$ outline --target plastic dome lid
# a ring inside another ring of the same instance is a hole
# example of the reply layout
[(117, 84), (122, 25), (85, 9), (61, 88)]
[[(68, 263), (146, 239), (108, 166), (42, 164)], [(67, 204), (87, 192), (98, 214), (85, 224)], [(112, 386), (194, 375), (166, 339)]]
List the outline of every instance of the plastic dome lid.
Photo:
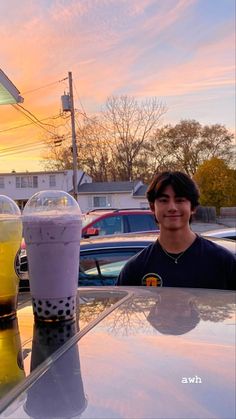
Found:
[(21, 212), (19, 208), (15, 202), (10, 198), (9, 197), (4, 195), (0, 195), (0, 220), (7, 219), (18, 218), (21, 216)]
[(47, 190), (38, 192), (31, 197), (28, 201), (24, 208), (23, 213), (23, 217), (34, 215), (49, 217), (54, 217), (66, 215), (76, 216), (76, 218), (81, 217), (81, 211), (79, 205), (75, 199), (71, 195), (64, 191), (58, 190)]

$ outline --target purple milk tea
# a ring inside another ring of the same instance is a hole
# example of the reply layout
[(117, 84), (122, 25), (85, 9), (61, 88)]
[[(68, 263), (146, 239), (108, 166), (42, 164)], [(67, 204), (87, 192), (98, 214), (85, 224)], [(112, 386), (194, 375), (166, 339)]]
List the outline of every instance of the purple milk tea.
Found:
[(44, 191), (36, 194), (28, 201), (23, 212), (23, 233), (25, 240), (29, 271), (30, 288), (32, 299), (34, 315), (39, 320), (50, 321), (67, 320), (74, 317), (76, 308), (76, 296), (78, 284), (80, 244), (82, 224), (81, 213), (79, 206), (72, 196), (62, 191)]

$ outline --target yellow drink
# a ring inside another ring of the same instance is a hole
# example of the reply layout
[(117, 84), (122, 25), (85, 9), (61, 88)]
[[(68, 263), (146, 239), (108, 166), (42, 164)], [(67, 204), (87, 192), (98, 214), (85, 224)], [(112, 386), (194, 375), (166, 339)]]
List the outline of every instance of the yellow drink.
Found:
[(0, 214), (0, 317), (6, 316), (10, 315), (16, 311), (16, 302), (17, 298), (19, 281), (17, 275), (16, 275), (14, 266), (16, 254), (20, 247), (21, 240), (22, 236), (22, 224), (21, 219), (16, 217), (12, 215), (8, 215), (8, 220), (5, 214)]
[(21, 345), (17, 319), (16, 318), (12, 320), (0, 320), (0, 360), (1, 358), (0, 367), (0, 399), (12, 388), (19, 382), (23, 380), (25, 376), (23, 365)]

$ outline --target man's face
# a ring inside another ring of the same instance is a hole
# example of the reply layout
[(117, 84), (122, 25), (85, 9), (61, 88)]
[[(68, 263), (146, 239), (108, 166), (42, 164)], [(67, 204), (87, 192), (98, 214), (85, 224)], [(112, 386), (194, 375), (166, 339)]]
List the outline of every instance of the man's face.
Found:
[(160, 226), (161, 227), (170, 230), (176, 230), (181, 229), (189, 225), (189, 220), (194, 211), (191, 210), (191, 202), (187, 198), (178, 196), (175, 193), (172, 186), (167, 186), (164, 190), (161, 196), (159, 196), (151, 206), (151, 208)]

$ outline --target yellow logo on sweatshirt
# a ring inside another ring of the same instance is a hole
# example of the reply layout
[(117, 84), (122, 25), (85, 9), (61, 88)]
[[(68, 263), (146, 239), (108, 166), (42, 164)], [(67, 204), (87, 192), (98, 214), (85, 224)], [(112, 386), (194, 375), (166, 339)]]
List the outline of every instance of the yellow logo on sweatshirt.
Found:
[(159, 287), (162, 286), (162, 279), (158, 274), (154, 273), (147, 273), (142, 279), (142, 285), (145, 286)]

